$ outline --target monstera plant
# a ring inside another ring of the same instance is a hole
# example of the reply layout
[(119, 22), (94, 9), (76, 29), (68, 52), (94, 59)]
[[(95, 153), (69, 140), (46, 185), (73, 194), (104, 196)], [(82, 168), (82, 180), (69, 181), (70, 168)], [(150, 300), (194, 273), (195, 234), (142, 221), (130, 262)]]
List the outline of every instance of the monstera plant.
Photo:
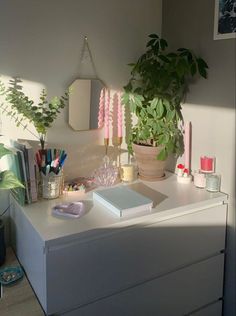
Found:
[[(9, 170), (4, 170), (6, 171), (0, 171), (0, 190), (3, 189), (13, 189), (19, 187), (24, 188), (24, 186), (18, 179), (13, 172)], [(6, 155), (13, 154), (9, 149), (5, 148), (3, 144), (1, 142), (0, 145), (0, 159), (4, 156)]]

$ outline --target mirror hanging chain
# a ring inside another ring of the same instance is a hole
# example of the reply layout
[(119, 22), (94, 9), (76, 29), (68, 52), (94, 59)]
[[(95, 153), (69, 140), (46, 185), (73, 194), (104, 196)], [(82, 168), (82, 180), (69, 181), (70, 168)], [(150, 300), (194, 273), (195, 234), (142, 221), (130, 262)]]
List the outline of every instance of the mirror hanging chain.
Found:
[(80, 60), (79, 69), (80, 69), (81, 64), (83, 64), (85, 60), (89, 57), (92, 68), (94, 74), (94, 78), (98, 79), (98, 77), (95, 64), (93, 58), (91, 50), (89, 45), (88, 38), (87, 36), (84, 36), (83, 46), (82, 48)]

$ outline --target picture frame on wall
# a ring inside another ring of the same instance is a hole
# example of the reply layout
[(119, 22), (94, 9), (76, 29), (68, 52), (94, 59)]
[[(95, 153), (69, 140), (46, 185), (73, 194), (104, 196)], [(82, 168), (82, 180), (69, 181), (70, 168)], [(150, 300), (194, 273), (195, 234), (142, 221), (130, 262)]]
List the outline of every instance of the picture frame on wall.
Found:
[(214, 27), (214, 40), (225, 39), (236, 38), (236, 0), (215, 0), (215, 6)]

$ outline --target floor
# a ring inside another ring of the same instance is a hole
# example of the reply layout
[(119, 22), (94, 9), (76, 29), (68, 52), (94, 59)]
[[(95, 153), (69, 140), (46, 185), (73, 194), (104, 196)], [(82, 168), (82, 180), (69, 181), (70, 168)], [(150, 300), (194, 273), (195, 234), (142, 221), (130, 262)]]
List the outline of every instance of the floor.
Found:
[[(0, 315), (3, 316), (43, 316), (44, 313), (25, 275), (22, 280), (15, 284), (11, 286), (6, 287), (6, 286), (3, 287), (2, 296), (0, 299)], [(0, 268), (1, 269), (5, 267), (15, 266), (19, 265), (19, 264), (11, 248), (7, 248), (7, 258), (6, 263), (2, 266)]]

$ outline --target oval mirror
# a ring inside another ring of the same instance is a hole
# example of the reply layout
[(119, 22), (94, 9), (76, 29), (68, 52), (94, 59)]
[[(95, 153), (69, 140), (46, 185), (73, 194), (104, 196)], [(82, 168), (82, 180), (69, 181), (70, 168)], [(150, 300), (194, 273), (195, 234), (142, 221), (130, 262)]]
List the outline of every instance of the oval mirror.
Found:
[(102, 90), (105, 86), (100, 79), (77, 79), (70, 85), (69, 90), (70, 88), (71, 92), (69, 96), (69, 124), (72, 129), (78, 131), (96, 129), (101, 126), (101, 121), (98, 127), (99, 105), (100, 95)]

